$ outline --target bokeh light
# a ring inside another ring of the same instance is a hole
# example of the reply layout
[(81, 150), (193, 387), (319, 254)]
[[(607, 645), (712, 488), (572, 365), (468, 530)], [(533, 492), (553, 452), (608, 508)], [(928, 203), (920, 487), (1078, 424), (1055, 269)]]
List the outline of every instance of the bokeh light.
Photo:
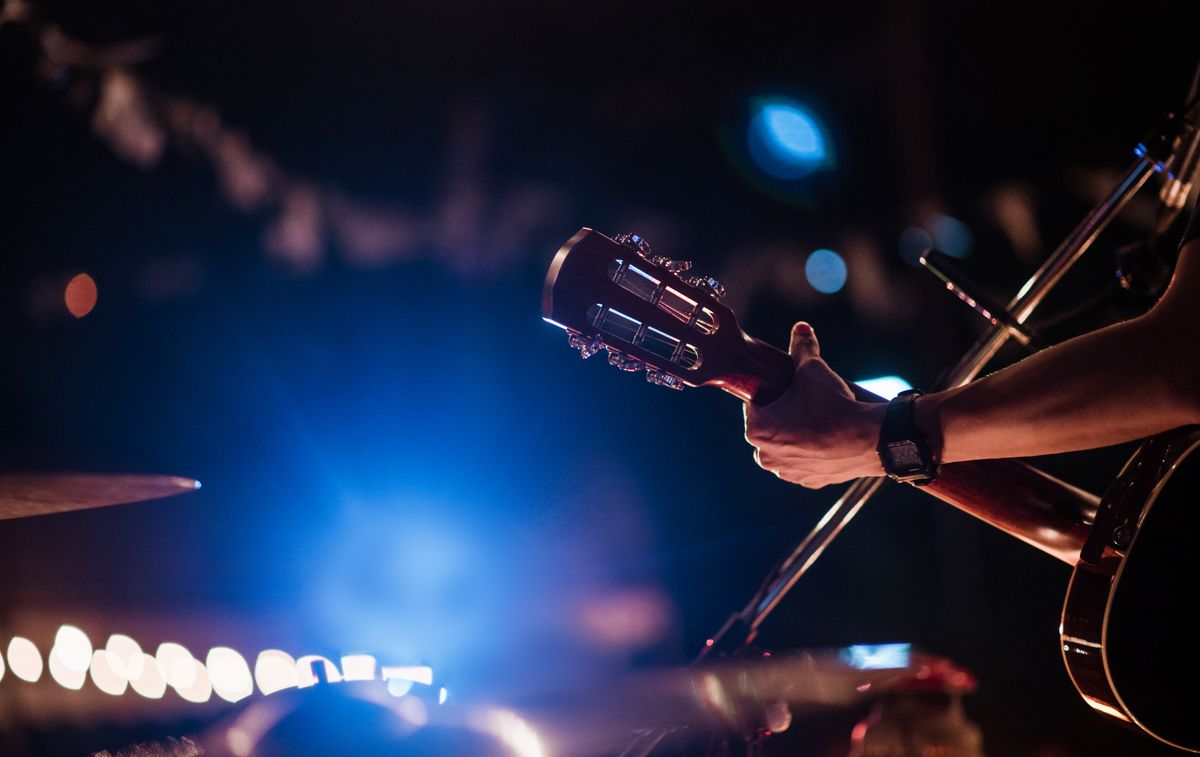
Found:
[(172, 666), (177, 669), (182, 667), (190, 661), (191, 672), (187, 675), (176, 675), (178, 679), (188, 681), (182, 685), (172, 684), (181, 698), (193, 703), (205, 703), (210, 699), (213, 692), (213, 688), (207, 671), (203, 663), (193, 658), (186, 661), (182, 658), (177, 658)]
[(51, 676), (56, 683), (65, 688), (73, 690), (81, 689), (87, 677), (87, 666), (82, 670), (78, 670), (64, 660), (57, 645), (51, 651), (48, 665)]
[(254, 677), (259, 689), (265, 696), (284, 689), (298, 687), (297, 663), (292, 656), (285, 652), (275, 649), (269, 649), (260, 652), (255, 663)]
[(935, 214), (929, 224), (929, 234), (936, 249), (950, 256), (961, 259), (968, 257), (973, 249), (974, 236), (968, 225), (953, 217), (942, 214)]
[(62, 625), (57, 632), (51, 654), (56, 655), (68, 669), (78, 672), (87, 672), (91, 661), (93, 648), (90, 640), (82, 630), (76, 627), (68, 625)]
[(190, 651), (178, 643), (170, 642), (164, 642), (158, 646), (155, 657), (159, 673), (166, 683), (177, 690), (191, 686), (194, 682), (195, 666), (191, 663), (195, 660)]
[(85, 273), (81, 273), (71, 278), (67, 285), (64, 294), (64, 302), (69, 313), (76, 318), (83, 318), (93, 310), (97, 302), (98, 296), (98, 288), (91, 276)]
[(33, 683), (39, 680), (43, 671), (43, 662), (41, 654), (32, 641), (23, 637), (14, 637), (9, 643), (7, 654), (9, 668), (16, 677), (27, 682)]
[(141, 658), (140, 673), (129, 678), (131, 687), (140, 695), (149, 699), (158, 699), (164, 696), (167, 684), (159, 669), (156, 658), (142, 652)]
[(762, 171), (777, 179), (794, 180), (802, 178), (830, 164), (828, 141), (817, 119), (804, 107), (790, 100), (774, 99), (759, 103), (748, 127), (747, 142), (751, 157)]
[(931, 235), (924, 229), (917, 226), (911, 226), (904, 229), (899, 236), (899, 253), (904, 262), (913, 267), (920, 266), (920, 258), (928, 251), (934, 247), (934, 241)]
[(134, 680), (141, 675), (145, 658), (139, 644), (129, 636), (121, 634), (114, 634), (109, 637), (105, 648), (109, 655), (109, 663), (118, 674), (127, 680)]
[(223, 699), (230, 702), (237, 702), (253, 693), (254, 682), (248, 664), (241, 654), (229, 647), (214, 647), (208, 653), (205, 663), (214, 692)]
[[(93, 653), (89, 669), (91, 678), (95, 687), (107, 695), (118, 696), (124, 694), (128, 686), (128, 680), (114, 663), (118, 658), (106, 649), (97, 649)], [(120, 668), (124, 669), (123, 663)]]
[(345, 681), (353, 681), (374, 680), (376, 672), (376, 659), (371, 655), (358, 654), (341, 656), (341, 671)]
[(847, 267), (842, 257), (837, 252), (827, 249), (818, 249), (809, 254), (805, 263), (805, 275), (810, 285), (817, 291), (824, 294), (832, 294), (841, 290), (845, 285), (847, 277)]
[(295, 667), (298, 687), (303, 688), (314, 686), (320, 681), (315, 670), (316, 664), (320, 663), (323, 667), (325, 682), (334, 683), (342, 681), (342, 676), (337, 666), (331, 660), (319, 655), (306, 655), (297, 659)]

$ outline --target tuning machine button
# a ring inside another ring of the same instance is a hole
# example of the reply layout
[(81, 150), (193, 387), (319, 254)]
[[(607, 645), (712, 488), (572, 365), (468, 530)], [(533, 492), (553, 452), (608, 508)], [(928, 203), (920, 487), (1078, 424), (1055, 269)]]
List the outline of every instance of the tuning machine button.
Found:
[(615, 236), (614, 241), (634, 251), (643, 258), (651, 258), (652, 250), (650, 243), (642, 237), (633, 233), (622, 233)]
[(646, 378), (648, 382), (661, 386), (676, 390), (680, 390), (684, 389), (684, 385), (682, 381), (674, 375), (653, 369), (648, 369), (646, 373)]
[(678, 275), (689, 271), (693, 265), (691, 261), (681, 260), (675, 260), (662, 256), (652, 256), (649, 261), (664, 268), (670, 272)]
[(697, 275), (686, 278), (685, 282), (710, 294), (718, 300), (723, 299), (726, 293), (725, 287), (716, 279), (710, 276), (705, 276)]
[(578, 333), (571, 333), (569, 336), (569, 345), (571, 348), (578, 349), (582, 358), (587, 359), (596, 354), (604, 345), (598, 337), (586, 337)]
[(628, 372), (635, 372), (643, 369), (645, 365), (642, 361), (625, 355), (616, 350), (609, 348), (608, 363), (612, 365), (620, 370)]

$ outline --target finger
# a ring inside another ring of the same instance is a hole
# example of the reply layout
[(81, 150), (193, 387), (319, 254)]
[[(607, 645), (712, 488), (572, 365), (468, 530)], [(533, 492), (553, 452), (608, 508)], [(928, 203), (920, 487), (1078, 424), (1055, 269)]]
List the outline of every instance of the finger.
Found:
[(812, 326), (806, 322), (801, 321), (795, 324), (792, 329), (790, 342), (789, 353), (798, 365), (810, 359), (820, 357), (819, 343)]

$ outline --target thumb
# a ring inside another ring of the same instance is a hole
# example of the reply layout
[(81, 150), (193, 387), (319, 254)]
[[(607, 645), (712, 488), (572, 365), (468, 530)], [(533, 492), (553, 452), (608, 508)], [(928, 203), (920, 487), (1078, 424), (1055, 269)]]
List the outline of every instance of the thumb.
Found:
[(789, 352), (797, 364), (820, 356), (820, 350), (818, 341), (812, 326), (806, 322), (800, 321), (792, 327)]

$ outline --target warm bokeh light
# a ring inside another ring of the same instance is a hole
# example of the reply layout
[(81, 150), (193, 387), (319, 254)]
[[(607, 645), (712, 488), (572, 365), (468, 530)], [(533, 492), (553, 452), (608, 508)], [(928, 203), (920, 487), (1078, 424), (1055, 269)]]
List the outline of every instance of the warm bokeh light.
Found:
[(167, 684), (177, 689), (190, 687), (193, 683), (195, 667), (192, 663), (194, 659), (190, 651), (178, 643), (170, 642), (164, 642), (158, 646), (155, 657), (159, 673)]
[(130, 677), (130, 684), (134, 691), (147, 699), (158, 699), (163, 697), (166, 689), (166, 682), (161, 673), (155, 657), (142, 653), (140, 673), (135, 677)]
[(93, 653), (89, 669), (91, 679), (96, 688), (106, 694), (117, 696), (124, 694), (128, 686), (128, 680), (122, 672), (118, 671), (115, 664), (116, 658), (110, 651), (102, 649), (96, 649)]
[(186, 680), (187, 684), (179, 685), (172, 684), (181, 698), (194, 703), (205, 703), (210, 699), (213, 692), (213, 688), (207, 671), (203, 663), (192, 658), (189, 663), (182, 658), (178, 658), (172, 664), (173, 668), (180, 669), (185, 665), (191, 669), (187, 675), (180, 674), (175, 677), (181, 680)]
[(254, 677), (259, 689), (265, 696), (289, 688), (295, 688), (298, 684), (297, 663), (288, 653), (275, 649), (269, 649), (260, 652), (255, 663)]
[(242, 655), (232, 648), (224, 647), (215, 647), (209, 651), (205, 663), (213, 690), (218, 696), (230, 702), (236, 702), (253, 694), (254, 683), (248, 664)]
[(9, 668), (15, 677), (28, 682), (35, 682), (40, 679), (43, 671), (43, 662), (42, 657), (36, 646), (29, 639), (22, 637), (14, 637), (9, 643), (7, 654)]
[(67, 309), (74, 318), (83, 318), (93, 310), (97, 302), (98, 296), (98, 291), (95, 281), (87, 273), (80, 273), (72, 278), (67, 284), (64, 295), (64, 301)]
[(374, 680), (376, 673), (376, 660), (373, 656), (365, 654), (341, 656), (341, 670), (345, 681), (352, 681)]
[(134, 680), (141, 675), (145, 659), (140, 645), (129, 636), (121, 634), (115, 634), (109, 637), (105, 647), (110, 656), (109, 663), (117, 674), (128, 680)]
[(82, 630), (74, 626), (62, 625), (57, 632), (51, 654), (59, 657), (62, 663), (70, 670), (83, 673), (87, 671), (91, 661), (93, 648), (90, 640)]
[(319, 680), (314, 670), (315, 663), (320, 662), (324, 668), (325, 682), (335, 683), (343, 680), (338, 667), (331, 661), (323, 656), (315, 655), (306, 655), (296, 660), (296, 668), (297, 687), (304, 688), (318, 684)]
[(81, 689), (87, 677), (87, 668), (77, 670), (65, 662), (57, 645), (49, 654), (49, 671), (54, 681), (64, 688), (75, 690)]

